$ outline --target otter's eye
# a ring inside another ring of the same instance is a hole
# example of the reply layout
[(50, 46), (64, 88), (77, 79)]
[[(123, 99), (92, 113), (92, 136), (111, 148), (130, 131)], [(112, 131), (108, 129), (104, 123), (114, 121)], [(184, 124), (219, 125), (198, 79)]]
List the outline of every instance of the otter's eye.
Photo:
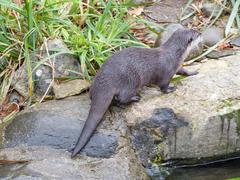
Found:
[(193, 40), (192, 36), (188, 41), (188, 43), (191, 43)]

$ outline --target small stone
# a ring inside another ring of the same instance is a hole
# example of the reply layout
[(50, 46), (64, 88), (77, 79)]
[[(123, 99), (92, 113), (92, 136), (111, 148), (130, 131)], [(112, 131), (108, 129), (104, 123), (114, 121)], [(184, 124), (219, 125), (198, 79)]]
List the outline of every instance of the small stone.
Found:
[(236, 54), (236, 53), (237, 52), (232, 49), (227, 49), (220, 51), (216, 51), (216, 50), (211, 52), (207, 55), (206, 56), (207, 58), (214, 59), (218, 59), (219, 58), (228, 56)]
[[(182, 8), (185, 7), (187, 2), (184, 0), (154, 0), (157, 2), (152, 5), (148, 7), (145, 7), (145, 12), (149, 18), (159, 23), (159, 24), (174, 23), (178, 22), (182, 12)], [(189, 12), (188, 9), (186, 13)]]
[(24, 97), (21, 96), (17, 91), (13, 90), (8, 96), (8, 102), (11, 103), (17, 103), (18, 104), (24, 101)]
[(23, 64), (22, 66), (17, 69), (15, 74), (11, 83), (11, 85), (15, 91), (16, 91), (22, 96), (26, 98), (28, 98), (28, 79), (25, 67)]
[[(54, 78), (59, 78), (69, 76), (79, 76), (78, 74), (80, 70), (80, 64), (78, 59), (71, 55), (67, 54), (61, 54), (54, 57), (50, 58), (51, 63), (47, 64), (42, 64), (33, 72), (34, 90), (34, 98), (41, 97), (48, 91), (47, 95), (52, 95), (53, 93), (52, 87), (49, 88), (50, 83), (52, 82), (53, 72), (54, 67)], [(27, 98), (28, 96), (28, 77), (26, 68), (23, 64), (20, 68), (18, 68), (11, 84), (12, 88), (24, 97)], [(43, 58), (47, 58), (49, 54), (52, 55), (58, 50), (69, 51), (67, 47), (62, 40), (57, 39), (47, 41), (48, 53), (45, 48), (41, 53)], [(38, 58), (35, 54), (31, 54), (32, 70), (38, 62), (43, 60)], [(48, 63), (49, 61), (45, 62)]]
[(239, 36), (235, 38), (229, 43), (234, 46), (240, 47), (240, 36)]
[(180, 24), (172, 23), (174, 24), (169, 24), (166, 28), (166, 30), (158, 36), (155, 42), (154, 47), (158, 47), (166, 42), (176, 30), (185, 28)]
[(73, 80), (69, 81), (59, 84), (54, 83), (53, 87), (53, 91), (57, 100), (58, 99), (64, 98), (70, 96), (79, 94), (89, 88), (90, 84), (88, 81), (79, 79), (75, 79), (77, 80)]
[(212, 27), (205, 29), (202, 33), (203, 40), (203, 44), (204, 44), (208, 46), (212, 46), (219, 42), (220, 41), (224, 38), (224, 33), (223, 29), (216, 27)]
[(143, 3), (143, 5), (147, 4), (151, 4), (155, 2), (157, 0), (133, 0), (132, 2), (133, 4), (142, 5)]
[(202, 9), (203, 14), (207, 17), (213, 16), (211, 17), (214, 18), (218, 15), (218, 14), (221, 9), (222, 8), (218, 5), (214, 3), (205, 3), (202, 8), (201, 11)]
[(35, 74), (36, 74), (36, 76), (40, 77), (42, 74), (42, 70), (38, 69)]

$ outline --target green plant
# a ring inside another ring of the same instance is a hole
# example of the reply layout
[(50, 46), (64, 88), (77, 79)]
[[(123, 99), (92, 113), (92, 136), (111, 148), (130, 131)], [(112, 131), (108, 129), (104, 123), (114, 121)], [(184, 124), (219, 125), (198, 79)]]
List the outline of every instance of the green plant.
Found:
[(54, 38), (61, 38), (67, 45), (70, 51), (56, 50), (55, 54), (50, 54), (53, 56), (69, 53), (79, 57), (81, 69), (86, 79), (90, 79), (95, 74), (97, 70), (102, 64), (114, 51), (131, 46), (136, 46), (149, 47), (140, 42), (132, 36), (129, 32), (134, 20), (126, 16), (128, 5), (127, 1), (114, 1), (94, 0), (87, 3), (75, 0), (46, 0), (42, 1), (34, 0), (26, 0), (21, 4), (18, 5), (9, 0), (0, 0), (0, 74), (1, 92), (0, 96), (2, 101), (10, 88), (11, 80), (10, 75), (15, 71), (18, 66), (24, 64), (27, 71), (29, 92), (29, 98), (33, 95), (34, 89), (33, 85), (34, 80), (32, 75), (39, 65), (48, 60), (48, 58), (43, 59), (34, 66), (30, 55), (36, 52), (47, 39)]

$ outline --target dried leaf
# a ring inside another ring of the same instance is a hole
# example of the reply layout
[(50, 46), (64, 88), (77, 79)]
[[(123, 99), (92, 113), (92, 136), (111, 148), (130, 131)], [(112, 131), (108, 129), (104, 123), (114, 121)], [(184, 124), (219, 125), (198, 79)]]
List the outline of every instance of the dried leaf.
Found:
[(143, 13), (144, 7), (142, 6), (138, 6), (140, 7), (134, 8), (128, 11), (128, 14), (134, 17), (141, 15), (142, 11)]
[(0, 158), (0, 164), (12, 164), (25, 163), (29, 162), (30, 161), (24, 160), (1, 160)]
[(0, 119), (10, 114), (15, 111), (16, 112), (20, 111), (18, 110), (20, 109), (18, 104), (16, 103), (10, 103), (8, 104), (0, 105)]
[(232, 47), (231, 46), (230, 43), (226, 42), (222, 42), (224, 43), (219, 44), (218, 49), (221, 50), (228, 48)]
[(20, 6), (24, 3), (23, 2), (22, 0), (13, 0), (13, 3), (18, 4), (16, 5)]

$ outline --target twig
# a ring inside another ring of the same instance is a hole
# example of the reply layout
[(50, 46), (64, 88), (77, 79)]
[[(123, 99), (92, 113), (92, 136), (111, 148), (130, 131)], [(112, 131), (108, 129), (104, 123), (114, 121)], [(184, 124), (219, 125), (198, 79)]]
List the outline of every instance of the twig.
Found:
[(53, 61), (51, 61), (50, 57), (49, 59), (50, 55), (48, 50), (47, 41), (45, 37), (44, 39), (44, 43), (46, 50), (47, 55), (49, 60), (50, 67), (52, 68), (52, 79), (47, 89), (41, 99), (40, 102), (41, 103), (44, 99), (52, 86), (54, 82), (55, 72), (55, 66), (54, 68), (55, 61), (55, 57), (53, 57)]
[(224, 0), (222, 8), (220, 9), (216, 17), (215, 18), (207, 27), (208, 28), (215, 24), (215, 23), (221, 15), (223, 11), (225, 8), (225, 6), (227, 2), (227, 0)]

